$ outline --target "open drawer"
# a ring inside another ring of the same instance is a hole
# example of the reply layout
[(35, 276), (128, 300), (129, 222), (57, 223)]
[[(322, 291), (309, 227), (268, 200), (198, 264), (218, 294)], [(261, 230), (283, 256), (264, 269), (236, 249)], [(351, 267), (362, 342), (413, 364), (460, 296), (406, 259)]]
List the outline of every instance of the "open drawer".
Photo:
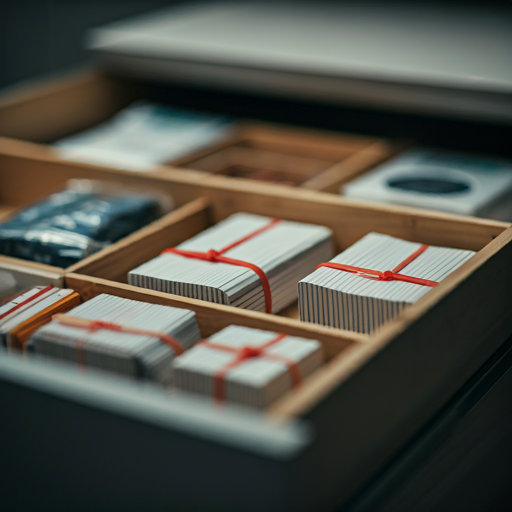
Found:
[[(7, 446), (2, 460), (3, 498), (11, 507), (81, 509), (103, 506), (111, 509), (192, 510), (331, 510), (373, 476), (494, 352), (512, 333), (512, 269), (512, 229), (505, 223), (398, 207), (370, 205), (311, 190), (275, 186), (178, 169), (138, 174), (58, 161), (47, 146), (7, 139), (0, 141), (1, 203), (11, 209), (59, 189), (69, 177), (100, 178), (136, 186), (155, 187), (172, 195), (180, 207), (169, 215), (68, 269), (57, 269), (67, 286), (79, 291), (85, 300), (103, 292), (143, 301), (195, 310), (205, 337), (231, 323), (319, 339), (325, 348), (327, 363), (305, 381), (300, 390), (283, 396), (262, 415), (237, 415), (217, 410), (204, 402), (177, 403), (153, 388), (123, 384), (91, 374), (82, 375), (56, 365), (0, 355), (0, 402), (7, 420), (0, 423)], [(371, 336), (300, 322), (292, 306), (283, 316), (247, 311), (126, 285), (126, 271), (227, 216), (240, 211), (323, 225), (333, 229), (338, 252), (373, 230), (413, 241), (479, 251), (476, 255), (412, 306)], [(31, 266), (17, 260), (29, 272)]]

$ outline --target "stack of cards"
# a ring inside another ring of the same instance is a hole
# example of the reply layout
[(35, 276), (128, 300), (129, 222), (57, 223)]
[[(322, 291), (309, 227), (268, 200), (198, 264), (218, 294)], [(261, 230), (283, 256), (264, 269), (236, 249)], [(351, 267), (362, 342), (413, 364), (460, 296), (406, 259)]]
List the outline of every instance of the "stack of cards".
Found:
[(471, 251), (423, 245), (376, 233), (370, 233), (330, 261), (334, 267), (341, 265), (343, 269), (322, 266), (299, 282), (299, 307), (301, 320), (334, 327), (366, 333), (370, 333), (427, 293), (443, 279), (475, 254)]
[(179, 389), (211, 397), (219, 402), (229, 402), (257, 408), (264, 408), (293, 387), (299, 385), (302, 380), (322, 365), (322, 345), (317, 341), (232, 325), (222, 330), (175, 359), (173, 363), (175, 386)]
[(171, 362), (177, 354), (189, 348), (201, 338), (194, 312), (167, 306), (151, 304), (108, 295), (102, 294), (75, 308), (66, 315), (60, 315), (51, 322), (35, 332), (30, 341), (33, 351), (39, 354), (71, 362), (83, 367), (92, 367), (113, 372), (135, 379), (145, 379), (165, 384), (171, 381)]
[(23, 349), (30, 335), (39, 327), (50, 321), (54, 314), (62, 313), (79, 304), (80, 300), (79, 294), (69, 289), (61, 289), (50, 285), (48, 286), (36, 286), (5, 301), (0, 307), (0, 345), (9, 349)]
[(126, 108), (105, 124), (84, 132), (59, 141), (54, 145), (62, 158), (99, 165), (135, 171), (145, 171), (169, 161), (177, 159), (225, 140), (232, 134), (234, 123), (229, 119), (221, 116), (187, 111), (141, 101)]
[(488, 211), (492, 211), (494, 202), (508, 192), (512, 191), (512, 161), (475, 155), (427, 149), (410, 150), (343, 186), (340, 193), (349, 197), (373, 201), (414, 206), (462, 214), (486, 216)]
[(281, 221), (250, 214), (240, 213), (232, 216), (178, 246), (178, 252), (166, 252), (129, 272), (128, 282), (133, 285), (188, 297), (259, 311), (279, 312), (297, 299), (297, 282), (315, 268), (317, 264), (332, 257), (331, 231), (325, 227), (287, 221)]

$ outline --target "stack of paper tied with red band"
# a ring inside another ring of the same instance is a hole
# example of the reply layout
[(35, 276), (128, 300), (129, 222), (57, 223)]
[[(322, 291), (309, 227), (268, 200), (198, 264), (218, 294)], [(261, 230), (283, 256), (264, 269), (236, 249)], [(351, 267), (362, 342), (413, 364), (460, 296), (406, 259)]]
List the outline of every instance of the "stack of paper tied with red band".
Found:
[(0, 346), (5, 348), (22, 350), (33, 331), (51, 320), (52, 315), (64, 312), (81, 303), (79, 294), (69, 289), (63, 289), (49, 285), (47, 286), (37, 286), (16, 295), (4, 301), (0, 306)]
[(34, 351), (39, 354), (70, 362), (83, 368), (90, 367), (109, 371), (136, 379), (145, 379), (166, 384), (170, 383), (172, 375), (171, 363), (175, 356), (190, 347), (201, 338), (194, 312), (167, 306), (151, 304), (108, 295), (102, 294), (73, 309), (66, 314), (54, 317), (53, 321), (35, 332), (30, 341)]
[(297, 282), (313, 270), (321, 262), (332, 257), (331, 231), (326, 227), (274, 219), (250, 214), (238, 213), (210, 228), (175, 248), (169, 249), (157, 257), (129, 272), (128, 281), (133, 285), (179, 295), (259, 311), (278, 312), (297, 300)]
[(427, 293), (443, 279), (475, 254), (473, 251), (423, 245), (376, 233), (370, 233), (299, 282), (299, 307), (301, 320), (364, 333), (370, 333)]
[(288, 390), (300, 386), (302, 380), (322, 365), (322, 346), (318, 341), (233, 325), (222, 330), (175, 359), (173, 363), (175, 385), (178, 389), (208, 396), (220, 403), (229, 402), (257, 408), (264, 408)]

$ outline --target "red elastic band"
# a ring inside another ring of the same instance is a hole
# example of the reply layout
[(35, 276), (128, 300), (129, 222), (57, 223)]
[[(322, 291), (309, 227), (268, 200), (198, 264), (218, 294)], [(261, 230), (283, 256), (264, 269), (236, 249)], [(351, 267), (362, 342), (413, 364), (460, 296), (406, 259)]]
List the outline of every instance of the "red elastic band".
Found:
[(57, 314), (52, 317), (53, 320), (61, 324), (66, 326), (85, 329), (91, 332), (99, 330), (107, 330), (129, 334), (140, 334), (159, 338), (163, 342), (170, 346), (175, 352), (178, 355), (182, 354), (184, 350), (183, 346), (174, 338), (168, 334), (163, 332), (149, 330), (136, 328), (125, 327), (118, 324), (96, 320), (89, 320), (62, 314)]
[(259, 347), (247, 346), (240, 348), (235, 348), (207, 341), (200, 343), (208, 347), (236, 354), (235, 358), (229, 363), (220, 368), (214, 376), (214, 389), (213, 391), (215, 400), (222, 402), (225, 400), (225, 380), (228, 372), (248, 359), (259, 357), (278, 361), (284, 363), (287, 367), (291, 377), (293, 386), (296, 387), (300, 385), (301, 381), (300, 369), (296, 363), (287, 357), (276, 354), (268, 353), (265, 349), (277, 343), (288, 336), (285, 334), (280, 334), (265, 344)]
[(315, 268), (326, 267), (350, 273), (356, 274), (364, 278), (382, 281), (400, 281), (425, 286), (434, 287), (440, 284), (437, 282), (397, 273), (414, 260), (427, 249), (430, 245), (422, 245), (419, 249), (409, 256), (391, 271), (384, 271), (384, 272), (348, 265), (331, 262), (326, 262), (319, 265)]
[(251, 270), (257, 274), (261, 282), (265, 299), (266, 313), (272, 313), (272, 298), (270, 286), (267, 276), (261, 268), (251, 263), (223, 256), (223, 254), (278, 224), (282, 219), (273, 219), (266, 225), (252, 232), (240, 239), (218, 251), (214, 250), (210, 250), (206, 252), (190, 251), (174, 248), (170, 248), (162, 251), (162, 254), (167, 253), (173, 253), (188, 258), (195, 259), (217, 263), (224, 263), (247, 268)]
[(0, 316), (0, 320), (25, 305), (31, 302), (35, 299), (39, 297), (47, 292), (53, 288), (53, 286), (49, 285), (27, 299), (13, 307), (12, 308), (1, 315)]

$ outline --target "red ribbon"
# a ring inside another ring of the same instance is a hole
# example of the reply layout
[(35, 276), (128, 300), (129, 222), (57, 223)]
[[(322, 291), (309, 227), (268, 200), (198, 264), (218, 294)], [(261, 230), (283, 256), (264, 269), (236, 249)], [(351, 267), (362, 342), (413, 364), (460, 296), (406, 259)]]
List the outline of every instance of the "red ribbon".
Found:
[[(184, 350), (183, 346), (174, 338), (167, 333), (137, 328), (125, 327), (118, 324), (96, 320), (90, 320), (63, 314), (56, 314), (51, 319), (62, 325), (78, 328), (85, 329), (90, 332), (94, 332), (100, 330), (106, 330), (131, 334), (140, 334), (159, 338), (163, 342), (170, 346), (177, 355), (183, 354)], [(77, 345), (77, 361), (80, 366), (84, 364), (82, 351), (83, 345), (83, 339)]]
[(0, 320), (29, 303), (43, 295), (52, 289), (53, 287), (52, 285), (48, 285), (35, 294), (24, 300), (23, 302), (19, 303), (4, 313), (0, 315)]
[(210, 250), (206, 252), (189, 251), (176, 248), (170, 248), (162, 251), (162, 254), (167, 253), (172, 253), (180, 255), (187, 258), (195, 259), (217, 263), (225, 263), (248, 268), (257, 274), (262, 284), (266, 308), (266, 313), (272, 313), (272, 298), (269, 281), (263, 270), (258, 266), (248, 262), (223, 256), (223, 254), (274, 226), (282, 220), (280, 219), (272, 219), (269, 223), (245, 236), (237, 241), (218, 251), (214, 250)]
[(328, 262), (320, 264), (315, 268), (326, 267), (355, 274), (368, 279), (383, 281), (399, 281), (426, 286), (433, 287), (437, 286), (440, 283), (397, 273), (423, 253), (430, 245), (422, 245), (419, 249), (412, 254), (391, 271), (384, 271), (384, 272), (342, 264), (332, 262)]
[(241, 348), (235, 348), (208, 341), (200, 343), (208, 347), (236, 354), (235, 358), (230, 362), (220, 368), (214, 376), (214, 398), (218, 401), (224, 401), (225, 397), (225, 380), (228, 372), (245, 361), (254, 358), (261, 357), (282, 362), (287, 366), (294, 387), (300, 386), (301, 378), (300, 371), (297, 363), (286, 357), (281, 355), (265, 352), (267, 348), (277, 343), (288, 336), (285, 334), (280, 334), (270, 341), (259, 347), (245, 346)]

